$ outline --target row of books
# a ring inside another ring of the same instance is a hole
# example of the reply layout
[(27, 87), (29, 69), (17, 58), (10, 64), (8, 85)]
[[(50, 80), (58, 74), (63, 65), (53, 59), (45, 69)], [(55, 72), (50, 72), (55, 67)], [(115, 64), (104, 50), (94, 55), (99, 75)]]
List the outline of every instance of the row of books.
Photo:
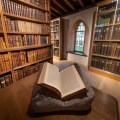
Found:
[(29, 2), (39, 7), (44, 9), (48, 9), (48, 0), (25, 0), (23, 1)]
[(107, 10), (115, 9), (116, 7), (116, 2), (112, 2), (111, 5), (106, 5), (99, 8), (99, 12), (101, 12)]
[(107, 40), (111, 39), (116, 40), (120, 39), (120, 25), (116, 26), (114, 26), (113, 31), (112, 33), (112, 27), (96, 27), (95, 37), (94, 40)]
[(53, 50), (53, 54), (54, 56), (59, 57), (59, 49), (55, 48)]
[(59, 20), (51, 22), (51, 25), (55, 25), (59, 24)]
[(93, 50), (93, 54), (99, 54), (103, 55), (116, 57), (120, 57), (120, 43), (116, 43), (102, 42), (97, 42), (99, 43), (94, 43)]
[(119, 23), (120, 21), (120, 14), (116, 14), (116, 23)]
[(13, 68), (24, 65), (25, 63), (26, 65), (26, 52), (25, 51), (21, 51), (19, 52), (13, 52), (11, 53), (12, 59), (12, 64)]
[(47, 25), (45, 24), (40, 24), (29, 22), (18, 20), (11, 20), (10, 18), (4, 17), (6, 27), (6, 31), (11, 32), (28, 32), (32, 33), (30, 32), (39, 33), (44, 33), (48, 32), (47, 29)]
[(95, 36), (94, 35), (94, 40), (107, 40), (111, 39), (111, 35), (112, 27), (96, 27)]
[[(0, 31), (4, 30), (3, 29), (2, 26), (2, 22), (0, 18)], [(1, 19), (1, 15), (0, 17)]]
[(12, 79), (11, 74), (8, 74), (3, 77), (0, 77), (0, 87), (3, 88), (7, 86), (8, 86), (13, 83)]
[(20, 4), (17, 3), (11, 0), (2, 0), (2, 7), (4, 12), (6, 13), (15, 15), (29, 18), (39, 20), (44, 20), (42, 21), (46, 20), (45, 12), (39, 11), (41, 10), (34, 9), (24, 5)]
[(116, 25), (118, 26), (114, 26), (113, 31), (112, 39), (116, 39), (116, 40), (120, 39), (120, 25)]
[(16, 81), (21, 79), (34, 73), (38, 71), (39, 71), (40, 63), (37, 63), (37, 64), (25, 67), (15, 71), (14, 70), (15, 78)]
[(6, 48), (5, 42), (3, 37), (0, 37), (0, 49), (2, 49)]
[(51, 39), (55, 40), (53, 39), (59, 39), (59, 32), (51, 32)]
[(9, 59), (9, 55), (6, 53), (2, 54), (0, 54), (0, 73), (6, 71), (11, 70), (10, 60)]
[(56, 25), (51, 27), (51, 31), (59, 31), (59, 25)]
[(56, 40), (52, 41), (53, 46), (55, 47), (59, 47), (59, 40)]
[(20, 35), (8, 35), (8, 43), (9, 47), (19, 47), (24, 46), (35, 45), (39, 45), (48, 44), (48, 36), (33, 35), (22, 35), (24, 36)]
[(100, 68), (99, 69), (107, 71), (120, 75), (120, 61), (113, 60), (115, 61), (106, 59), (103, 58), (93, 57), (91, 62), (91, 66), (96, 68)]
[(105, 16), (105, 18), (101, 16), (99, 16), (99, 18), (97, 20), (97, 25), (108, 25), (113, 23), (114, 18), (114, 14), (112, 14), (112, 15), (107, 17), (107, 19)]
[(49, 48), (43, 48), (45, 49), (41, 49), (29, 51), (27, 53), (27, 58), (28, 56), (27, 60), (28, 58), (28, 63), (29, 63), (40, 60), (47, 58), (51, 56), (51, 53)]
[(12, 58), (12, 62), (13, 68), (24, 65), (27, 63), (29, 63), (33, 62), (47, 58), (51, 56), (51, 53), (50, 48), (42, 48), (44, 49), (40, 49), (28, 51), (13, 52), (11, 54)]

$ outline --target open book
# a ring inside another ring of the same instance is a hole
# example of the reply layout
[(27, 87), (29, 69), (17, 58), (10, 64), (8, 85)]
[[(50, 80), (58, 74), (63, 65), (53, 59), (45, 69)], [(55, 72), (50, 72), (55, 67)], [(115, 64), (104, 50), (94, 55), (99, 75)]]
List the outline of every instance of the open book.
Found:
[(51, 64), (47, 62), (45, 62), (42, 69), (41, 73), (38, 80), (38, 84), (39, 84), (51, 90), (57, 94), (61, 99), (64, 99), (70, 97), (79, 93), (80, 92), (85, 92), (87, 91), (85, 86), (82, 80), (82, 79), (79, 74), (74, 65), (72, 65), (59, 72), (59, 70), (56, 66)]

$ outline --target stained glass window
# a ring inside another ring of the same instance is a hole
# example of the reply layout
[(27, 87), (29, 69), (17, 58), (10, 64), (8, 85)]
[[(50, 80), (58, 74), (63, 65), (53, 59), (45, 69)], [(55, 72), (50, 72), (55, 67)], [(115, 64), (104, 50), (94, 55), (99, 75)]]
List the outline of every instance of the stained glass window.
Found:
[(83, 22), (80, 22), (79, 26), (77, 27), (76, 34), (75, 48), (75, 51), (79, 52), (83, 52), (84, 51), (84, 47), (85, 33), (85, 26)]

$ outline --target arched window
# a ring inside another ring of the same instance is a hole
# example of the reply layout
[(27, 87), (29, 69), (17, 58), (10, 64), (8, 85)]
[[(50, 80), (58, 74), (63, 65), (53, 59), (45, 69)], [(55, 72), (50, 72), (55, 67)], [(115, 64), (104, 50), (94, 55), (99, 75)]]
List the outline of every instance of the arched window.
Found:
[(75, 41), (75, 51), (78, 52), (82, 52), (83, 53), (84, 52), (84, 48), (85, 36), (85, 32), (86, 28), (85, 30), (85, 24), (82, 22), (81, 21), (77, 28), (76, 32)]

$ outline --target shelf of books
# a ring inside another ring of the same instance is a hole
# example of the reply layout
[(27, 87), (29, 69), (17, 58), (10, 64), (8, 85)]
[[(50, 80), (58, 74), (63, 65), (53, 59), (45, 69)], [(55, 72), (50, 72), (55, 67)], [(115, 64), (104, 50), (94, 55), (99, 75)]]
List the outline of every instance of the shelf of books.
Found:
[(63, 44), (63, 22), (62, 18), (58, 18), (51, 20), (51, 42), (53, 45), (53, 58), (55, 59), (59, 59), (59, 60), (63, 59), (63, 48), (62, 50)]
[(120, 80), (120, 24), (117, 23), (120, 23), (120, 1), (118, 0), (111, 1), (111, 0), (107, 2), (109, 3), (102, 4), (102, 2), (99, 4), (98, 5), (97, 14), (96, 12), (95, 22), (96, 22), (94, 26), (93, 31), (92, 41), (89, 66), (89, 70), (91, 70), (98, 73), (103, 74), (107, 76), (115, 79)]
[(0, 88), (3, 88), (12, 84), (16, 81), (21, 79), (22, 78), (34, 73), (38, 71), (41, 62), (47, 61), (52, 63), (53, 56), (52, 53), (52, 46), (50, 38), (50, 29), (49, 31), (50, 25), (50, 0), (42, 0), (38, 1), (34, 0), (30, 1), (31, 0), (1, 0), (0, 3)]

